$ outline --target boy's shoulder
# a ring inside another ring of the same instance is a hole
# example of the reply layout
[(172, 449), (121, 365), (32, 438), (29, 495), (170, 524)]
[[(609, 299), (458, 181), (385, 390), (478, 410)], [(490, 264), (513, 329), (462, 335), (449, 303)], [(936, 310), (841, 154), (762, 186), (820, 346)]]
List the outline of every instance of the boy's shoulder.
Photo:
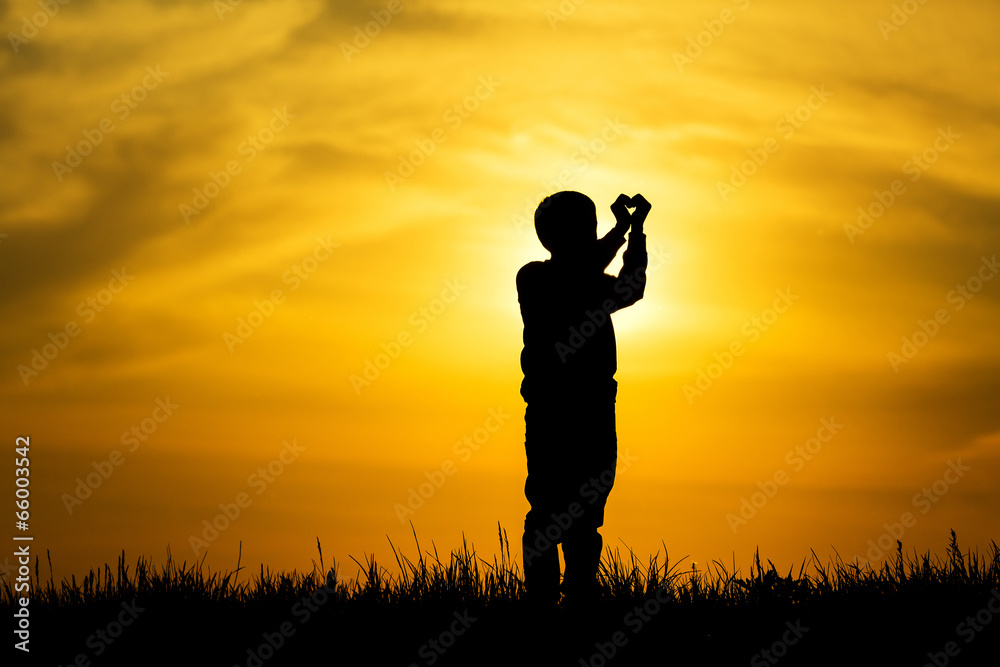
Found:
[[(565, 267), (561, 268), (550, 260), (528, 262), (518, 270), (516, 277), (516, 284), (519, 289), (535, 284), (542, 283), (556, 279), (565, 273)], [(587, 279), (609, 282), (613, 283), (617, 278), (602, 271), (597, 271), (591, 276), (587, 275)]]
[(533, 261), (526, 264), (519, 269), (516, 276), (516, 283), (519, 288), (525, 285), (538, 280), (547, 273), (550, 265), (549, 260), (542, 261)]

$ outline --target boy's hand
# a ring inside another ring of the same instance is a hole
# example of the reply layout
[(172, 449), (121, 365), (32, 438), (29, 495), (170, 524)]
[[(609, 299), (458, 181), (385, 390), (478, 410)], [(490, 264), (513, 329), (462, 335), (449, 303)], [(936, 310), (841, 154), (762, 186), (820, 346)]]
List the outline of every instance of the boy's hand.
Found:
[[(651, 208), (651, 204), (640, 194), (637, 194), (631, 198), (630, 203), (635, 209), (630, 218), (631, 222), (632, 232), (643, 233), (643, 224)], [(622, 199), (620, 195), (619, 201)]]
[(616, 219), (616, 224), (614, 229), (624, 235), (631, 225), (632, 217), (626, 208), (634, 205), (629, 197), (624, 194), (620, 194), (610, 208)]

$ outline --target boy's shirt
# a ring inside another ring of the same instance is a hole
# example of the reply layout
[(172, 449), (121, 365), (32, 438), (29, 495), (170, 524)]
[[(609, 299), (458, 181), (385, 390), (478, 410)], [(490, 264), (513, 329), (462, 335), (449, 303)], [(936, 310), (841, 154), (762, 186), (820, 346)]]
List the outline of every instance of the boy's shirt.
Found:
[(521, 367), (524, 375), (520, 394), (529, 402), (549, 396), (580, 393), (613, 397), (617, 385), (613, 378), (617, 368), (616, 340), (610, 314), (643, 298), (647, 257), (644, 234), (630, 233), (622, 268), (618, 277), (603, 273), (624, 242), (624, 235), (613, 230), (595, 244), (591, 256), (581, 261), (570, 262), (551, 259), (527, 263), (517, 274), (518, 297), (524, 328)]

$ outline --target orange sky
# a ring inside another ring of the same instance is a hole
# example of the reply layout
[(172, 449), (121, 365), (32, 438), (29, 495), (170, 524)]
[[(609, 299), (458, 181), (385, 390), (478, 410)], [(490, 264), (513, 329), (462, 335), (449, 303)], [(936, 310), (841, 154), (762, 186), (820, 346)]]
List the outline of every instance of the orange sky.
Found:
[(50, 549), (58, 579), (127, 555), (199, 560), (231, 570), (242, 542), (244, 564), (309, 569), (319, 537), (327, 562), (374, 554), (394, 568), (387, 538), (413, 556), (411, 520), (423, 547), (449, 551), (466, 537), (487, 555), (495, 549), (498, 522), (517, 539), (524, 513), (523, 403), (518, 393), (521, 330), (513, 275), (527, 261), (546, 258), (529, 218), (541, 196), (562, 188), (583, 191), (597, 201), (602, 234), (613, 220), (608, 207), (619, 193), (643, 193), (653, 206), (646, 227), (652, 264), (645, 300), (618, 314), (620, 474), (607, 509), (605, 544), (636, 550), (747, 565), (754, 548), (785, 568), (816, 553), (879, 558), (870, 548), (897, 522), (907, 549), (942, 551), (952, 527), (965, 547), (985, 547), (1000, 534), (999, 287), (994, 259), (1000, 251), (997, 4), (984, 0), (924, 4), (850, 1), (586, 2), (101, 2), (71, 0), (49, 16), (35, 2), (1, 2), (0, 207), (0, 416), (6, 441), (30, 433), (35, 549)]

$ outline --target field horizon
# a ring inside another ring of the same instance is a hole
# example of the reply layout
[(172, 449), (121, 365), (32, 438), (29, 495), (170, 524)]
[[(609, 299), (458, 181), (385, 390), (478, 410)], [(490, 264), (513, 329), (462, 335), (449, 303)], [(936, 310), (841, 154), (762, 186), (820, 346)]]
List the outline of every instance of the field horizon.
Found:
[[(994, 539), (987, 553), (961, 549), (953, 531), (945, 555), (906, 553), (901, 542), (878, 569), (841, 560), (822, 563), (814, 552), (799, 568), (783, 573), (760, 552), (746, 569), (717, 560), (702, 567), (688, 567), (686, 556), (676, 560), (606, 548), (599, 573), (600, 595), (593, 603), (540, 608), (524, 599), (523, 581), (505, 531), (498, 526), (500, 557), (485, 561), (468, 543), (444, 556), (434, 546), (424, 551), (414, 532), (418, 556), (412, 560), (394, 546), (395, 562), (388, 567), (371, 557), (351, 560), (359, 575), (342, 579), (347, 563), (327, 564), (319, 540), (311, 571), (274, 572), (262, 566), (257, 573), (238, 563), (230, 572), (213, 572), (200, 561), (178, 563), (170, 557), (160, 566), (141, 556), (132, 565), (123, 551), (117, 563), (56, 584), (51, 573), (51, 555), (33, 560), (32, 653), (59, 665), (130, 664), (153, 642), (164, 649), (162, 664), (198, 652), (197, 664), (270, 665), (348, 657), (372, 664), (505, 664), (511, 659), (490, 648), (505, 637), (522, 664), (576, 665), (647, 664), (655, 655), (722, 660), (727, 664), (840, 664), (850, 656), (851, 664), (919, 664), (977, 664), (996, 651), (1000, 631), (1000, 549)], [(0, 602), (5, 613), (18, 608), (9, 576), (3, 575)], [(208, 622), (217, 629), (208, 645), (189, 630)], [(333, 649), (331, 637), (345, 641)]]

